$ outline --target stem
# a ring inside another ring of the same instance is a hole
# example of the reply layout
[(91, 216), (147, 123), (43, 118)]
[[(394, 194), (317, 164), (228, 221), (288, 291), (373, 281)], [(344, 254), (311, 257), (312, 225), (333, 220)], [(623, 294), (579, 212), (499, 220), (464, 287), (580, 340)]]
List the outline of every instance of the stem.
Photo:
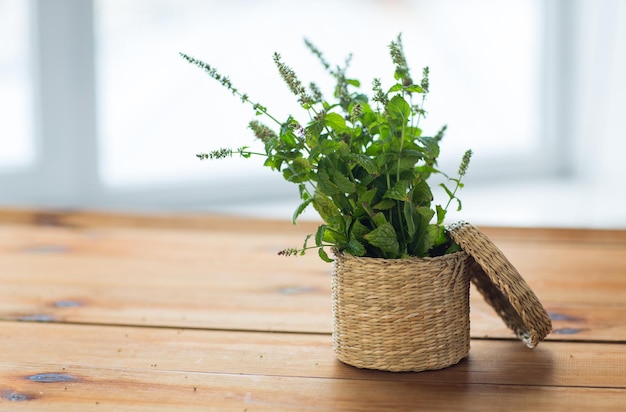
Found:
[[(254, 103), (248, 100), (245, 100), (248, 102), (254, 106), (255, 110), (257, 110), (261, 111), (261, 112), (272, 120), (279, 125), (282, 125), (282, 123), (268, 112), (266, 108), (257, 103)], [(236, 92), (239, 96), (243, 96), (237, 92)]]
[(245, 153), (245, 155), (251, 155), (267, 157), (265, 153), (261, 153), (249, 151), (238, 151), (238, 152), (242, 157)]
[(453, 200), (457, 198), (456, 196), (456, 192), (457, 192), (460, 186), (460, 178), (461, 180), (460, 176), (459, 179), (455, 180), (455, 187), (444, 209), (447, 213), (448, 208)]
[[(404, 141), (406, 130), (406, 121), (404, 121), (402, 126), (401, 137), (399, 152), (397, 164), (396, 179), (398, 182), (400, 179), (400, 166), (401, 160)], [(402, 96), (404, 99), (404, 93), (403, 91)]]
[(424, 104), (425, 106), (426, 93), (423, 93), (422, 96), (422, 101), (417, 114), (417, 120), (415, 126), (417, 128), (419, 128), (420, 121), (422, 117), (423, 110)]

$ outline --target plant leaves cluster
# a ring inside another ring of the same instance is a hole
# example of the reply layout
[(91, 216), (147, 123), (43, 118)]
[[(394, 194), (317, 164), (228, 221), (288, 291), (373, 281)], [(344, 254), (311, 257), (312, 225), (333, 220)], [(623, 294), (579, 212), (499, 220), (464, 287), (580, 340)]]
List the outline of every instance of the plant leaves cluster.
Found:
[[(298, 186), (301, 202), (293, 214), (293, 223), (307, 207), (313, 207), (324, 221), (314, 234), (307, 236), (302, 248), (285, 249), (281, 255), (299, 255), (312, 248), (318, 249), (321, 259), (330, 260), (325, 248), (333, 247), (356, 256), (394, 258), (434, 256), (457, 251), (458, 247), (446, 233), (444, 221), (448, 207), (455, 200), (459, 211), (461, 204), (456, 191), (464, 186), (461, 180), (467, 170), (471, 155), (470, 149), (464, 155), (456, 177), (450, 177), (436, 168), (440, 151), (439, 144), (445, 133), (445, 125), (433, 136), (423, 135), (419, 121), (425, 116), (424, 103), (429, 90), (429, 69), (424, 68), (419, 84), (412, 81), (400, 34), (389, 46), (395, 69), (392, 85), (384, 90), (380, 79), (375, 79), (372, 85), (373, 95), (371, 99), (360, 91), (360, 82), (345, 75), (350, 59), (342, 66), (332, 67), (317, 48), (306, 39), (306, 45), (336, 82), (332, 99), (326, 100), (315, 83), (306, 90), (293, 70), (283, 62), (279, 54), (274, 54), (274, 61), (281, 75), (309, 117), (304, 124), (291, 115), (281, 122), (270, 114), (265, 107), (252, 101), (232, 85), (231, 81), (208, 64), (181, 53), (182, 57), (201, 68), (245, 103), (250, 103), (258, 115), (267, 116), (275, 125), (276, 130), (254, 119), (248, 126), (264, 144), (265, 153), (254, 153), (245, 148), (216, 150), (208, 154), (198, 154), (199, 158), (219, 158), (236, 154), (246, 157), (260, 155), (265, 157), (265, 166), (282, 173), (284, 179)], [(449, 198), (446, 206), (434, 205), (429, 177), (440, 174), (449, 182), (440, 184)]]

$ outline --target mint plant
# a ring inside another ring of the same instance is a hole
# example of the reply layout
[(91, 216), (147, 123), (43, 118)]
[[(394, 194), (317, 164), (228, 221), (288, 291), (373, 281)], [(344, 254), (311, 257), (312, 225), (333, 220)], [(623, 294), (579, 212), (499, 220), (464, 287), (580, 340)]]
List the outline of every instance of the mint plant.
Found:
[[(293, 224), (307, 207), (312, 206), (324, 220), (315, 233), (307, 236), (302, 247), (282, 250), (281, 255), (299, 255), (316, 248), (322, 260), (331, 261), (325, 249), (331, 248), (357, 256), (393, 258), (436, 256), (461, 250), (446, 233), (444, 221), (448, 209), (454, 201), (460, 211), (462, 205), (457, 195), (470, 162), (471, 150), (465, 152), (455, 177), (451, 177), (437, 168), (440, 144), (446, 130), (445, 125), (433, 136), (423, 136), (420, 122), (426, 115), (424, 104), (430, 88), (428, 67), (423, 69), (420, 83), (415, 83), (412, 79), (403, 48), (402, 39), (400, 35), (388, 45), (395, 68), (392, 86), (385, 90), (380, 79), (372, 80), (372, 99), (359, 91), (360, 82), (347, 76), (350, 56), (343, 66), (332, 67), (325, 59), (321, 51), (306, 39), (305, 44), (336, 82), (332, 100), (326, 100), (315, 82), (305, 87), (291, 68), (275, 52), (273, 59), (281, 76), (308, 117), (304, 123), (290, 115), (283, 121), (268, 112), (266, 107), (252, 100), (232, 84), (231, 80), (206, 63), (183, 53), (182, 57), (191, 64), (198, 66), (261, 116), (268, 118), (273, 128), (257, 120), (250, 121), (249, 128), (264, 145), (265, 153), (252, 152), (249, 147), (223, 148), (196, 155), (201, 159), (216, 159), (238, 155), (246, 158), (254, 155), (265, 156), (265, 166), (280, 172), (286, 180), (297, 185), (301, 202), (292, 216)], [(448, 197), (446, 205), (433, 204), (433, 194), (428, 180), (434, 175), (442, 175), (446, 183), (440, 183)]]

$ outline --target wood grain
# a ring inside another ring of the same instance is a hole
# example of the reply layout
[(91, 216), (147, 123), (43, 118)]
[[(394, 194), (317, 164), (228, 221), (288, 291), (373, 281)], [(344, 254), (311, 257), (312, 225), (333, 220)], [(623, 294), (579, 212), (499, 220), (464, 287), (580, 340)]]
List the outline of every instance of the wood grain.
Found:
[(393, 373), (355, 369), (335, 360), (329, 336), (310, 334), (292, 334), (77, 325), (20, 323), (9, 322), (2, 325), (1, 340), (12, 339), (2, 354), (0, 367), (0, 405), (23, 406), (26, 410), (45, 409), (82, 408), (90, 406), (156, 409), (205, 407), (211, 410), (356, 410), (370, 411), (391, 410), (486, 410), (511, 410), (511, 406), (547, 410), (556, 406), (577, 409), (585, 405), (593, 410), (620, 410), (626, 400), (626, 347), (618, 344), (590, 344), (547, 342), (532, 351), (515, 341), (473, 341), (469, 359), (444, 370), (419, 373)]
[[(7, 224), (0, 226), (0, 319), (188, 327), (227, 329), (287, 331), (331, 333), (330, 299), (330, 267), (314, 254), (293, 258), (277, 257), (276, 252), (282, 248), (300, 244), (305, 233), (287, 223), (277, 232), (265, 230), (266, 222), (256, 224), (254, 220), (237, 223), (234, 231), (221, 227), (210, 229), (210, 223), (216, 219), (207, 217), (204, 229), (121, 226), (107, 224), (112, 218), (103, 217), (105, 225), (97, 227), (94, 215), (90, 225), (55, 225)], [(622, 239), (620, 231), (571, 232), (572, 238), (565, 238), (563, 230), (539, 231), (512, 229), (515, 236), (502, 229), (488, 227), (485, 232), (493, 231), (492, 239), (519, 270), (553, 317), (555, 332), (548, 339), (589, 340), (626, 341), (626, 276), (626, 239)], [(478, 294), (472, 291), (471, 332), (474, 337), (512, 338), (512, 334)]]
[(622, 412), (626, 398), (625, 391), (607, 388), (579, 388), (532, 386), (482, 385), (462, 385), (408, 382), (332, 379), (321, 378), (311, 379), (288, 376), (225, 375), (208, 373), (150, 372), (118, 370), (79, 369), (80, 382), (32, 383), (19, 372), (34, 373), (37, 369), (27, 368), (20, 372), (2, 367), (0, 373), (5, 376), (13, 373), (17, 375), (10, 388), (0, 395), (0, 408), (13, 411), (81, 411), (96, 410), (135, 411), (249, 411), (356, 411), (369, 412), (392, 411), (501, 411), (522, 410), (556, 411), (571, 410)]
[(585, 410), (622, 411), (626, 402), (626, 253), (626, 231), (504, 228), (481, 228), (521, 272), (551, 314), (555, 331), (533, 351), (519, 342), (473, 289), (471, 298), (472, 346), (468, 358), (445, 370), (417, 373), (394, 373), (355, 369), (337, 361), (331, 347), (330, 266), (313, 255), (289, 259), (275, 255), (282, 248), (300, 245), (305, 235), (315, 230), (316, 221), (293, 226), (289, 222), (226, 218), (219, 216), (142, 216), (60, 211), (0, 210), (0, 410), (84, 411), (89, 410), (346, 411), (422, 410), (433, 411)]
[(531, 351), (520, 342), (504, 340), (472, 340), (469, 357), (458, 365), (438, 371), (415, 373), (395, 373), (358, 369), (337, 361), (332, 349), (332, 340), (328, 335), (307, 334), (243, 332), (88, 325), (47, 324), (2, 322), (0, 336), (6, 342), (11, 341), (11, 345), (4, 345), (2, 356), (2, 363), (39, 365), (41, 372), (72, 373), (72, 368), (87, 365), (100, 369), (152, 370), (207, 373), (289, 376), (308, 378), (320, 378), (430, 382), (461, 384), (537, 385), (549, 386), (626, 388), (626, 345), (611, 343), (582, 344), (573, 342), (546, 342)]

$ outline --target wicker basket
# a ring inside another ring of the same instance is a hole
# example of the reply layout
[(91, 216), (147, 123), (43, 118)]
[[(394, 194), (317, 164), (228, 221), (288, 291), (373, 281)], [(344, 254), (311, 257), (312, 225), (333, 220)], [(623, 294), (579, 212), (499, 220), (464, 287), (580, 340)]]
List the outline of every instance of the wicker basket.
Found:
[(339, 360), (355, 367), (393, 371), (418, 371), (440, 369), (455, 364), (468, 355), (470, 339), (469, 313), (470, 257), (464, 252), (433, 258), (385, 259), (356, 257), (335, 251), (332, 282), (333, 328), (333, 347)]
[(550, 333), (552, 326), (549, 315), (527, 283), (499, 249), (476, 227), (466, 222), (459, 222), (448, 227), (448, 233), (464, 251), (434, 258), (384, 259), (357, 257), (335, 251), (332, 282), (333, 328), (333, 346), (339, 360), (356, 367), (394, 371), (418, 371), (440, 369), (455, 364), (468, 355), (470, 338), (469, 315), (469, 288), (470, 280), (505, 323), (529, 348), (533, 348)]

